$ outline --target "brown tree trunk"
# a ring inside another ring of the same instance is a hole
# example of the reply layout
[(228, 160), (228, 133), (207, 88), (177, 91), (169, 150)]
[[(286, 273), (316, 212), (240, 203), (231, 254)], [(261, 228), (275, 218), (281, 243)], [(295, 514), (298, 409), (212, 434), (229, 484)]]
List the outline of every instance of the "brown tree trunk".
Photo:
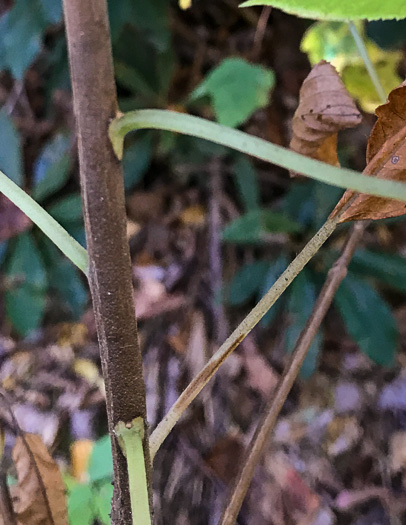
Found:
[[(103, 373), (106, 388), (108, 421), (112, 445), (114, 469), (114, 492), (111, 523), (123, 525), (132, 524), (126, 463), (114, 437), (113, 429), (119, 421), (128, 422), (138, 416), (146, 418), (145, 393), (133, 298), (130, 257), (126, 234), (126, 219), (123, 181), (121, 164), (114, 155), (108, 136), (108, 123), (117, 113), (117, 99), (114, 78), (106, 0), (63, 0), (71, 73), (78, 142), (81, 180), (87, 242), (90, 262), (89, 278), (100, 348)], [(144, 443), (147, 477), (149, 477), (150, 467), (148, 443)]]

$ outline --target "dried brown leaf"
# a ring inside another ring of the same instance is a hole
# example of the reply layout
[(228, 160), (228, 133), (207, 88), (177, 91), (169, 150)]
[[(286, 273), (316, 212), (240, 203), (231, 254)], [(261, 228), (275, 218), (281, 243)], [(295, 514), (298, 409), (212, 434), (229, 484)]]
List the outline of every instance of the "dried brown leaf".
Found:
[(17, 438), (12, 455), (17, 470), (18, 484), (13, 493), (14, 509), (18, 519), (18, 525), (68, 525), (65, 487), (58, 467), (50, 455), (47, 449), (38, 435), (28, 433)]
[(293, 117), (292, 130), (293, 135), (290, 145), (292, 150), (312, 158), (334, 165), (339, 166), (337, 154), (337, 135), (338, 131), (355, 126), (361, 122), (361, 116), (353, 101), (334, 67), (326, 61), (322, 61), (315, 65), (301, 87), (299, 105)]
[[(405, 181), (406, 177), (406, 81), (391, 92), (387, 103), (378, 107), (376, 113), (378, 119), (369, 138), (367, 152), (367, 166), (364, 173), (388, 180)], [(353, 202), (341, 218), (340, 222), (369, 219), (374, 220), (399, 216), (405, 214), (406, 210), (404, 203), (394, 200), (363, 194), (358, 194)], [(347, 190), (332, 213), (333, 216), (352, 198), (357, 194), (351, 190)]]

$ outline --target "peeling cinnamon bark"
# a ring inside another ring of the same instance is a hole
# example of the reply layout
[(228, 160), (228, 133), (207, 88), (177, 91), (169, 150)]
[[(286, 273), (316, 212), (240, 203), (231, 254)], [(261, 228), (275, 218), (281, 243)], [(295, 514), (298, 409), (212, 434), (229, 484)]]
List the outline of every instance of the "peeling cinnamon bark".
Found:
[[(112, 511), (112, 524), (128, 525), (132, 523), (126, 462), (115, 440), (113, 429), (119, 421), (130, 421), (139, 416), (146, 420), (145, 391), (133, 299), (130, 256), (126, 235), (126, 221), (122, 167), (113, 152), (108, 136), (108, 124), (118, 110), (113, 67), (106, 0), (63, 0), (71, 73), (78, 142), (81, 181), (87, 242), (90, 263), (89, 278), (101, 355), (102, 366), (106, 389), (108, 422), (112, 445), (114, 469), (114, 491)], [(147, 439), (144, 443), (147, 477), (151, 473)]]

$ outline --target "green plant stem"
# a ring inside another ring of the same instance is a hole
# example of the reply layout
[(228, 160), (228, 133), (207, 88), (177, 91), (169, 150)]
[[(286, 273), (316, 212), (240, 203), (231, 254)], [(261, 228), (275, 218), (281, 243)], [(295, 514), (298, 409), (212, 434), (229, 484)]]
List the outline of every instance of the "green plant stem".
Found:
[(109, 136), (118, 159), (122, 159), (124, 138), (127, 133), (139, 129), (155, 129), (166, 130), (197, 137), (228, 147), (309, 177), (334, 186), (351, 189), (358, 192), (384, 197), (406, 202), (406, 184), (401, 182), (386, 180), (362, 174), (348, 169), (338, 168), (310, 158), (246, 133), (197, 117), (181, 113), (165, 110), (137, 110), (115, 118), (111, 123), (109, 129)]
[(262, 299), (251, 311), (220, 347), (204, 367), (185, 389), (150, 436), (150, 451), (152, 460), (159, 448), (183, 413), (213, 376), (220, 366), (262, 318), (305, 266), (335, 230), (342, 214), (354, 200), (352, 198), (347, 205), (333, 218), (329, 218), (286, 269)]
[(128, 471), (132, 516), (133, 525), (151, 525), (151, 521), (149, 505), (148, 487), (145, 467), (145, 463), (143, 447), (144, 431), (144, 422), (141, 417), (137, 417), (130, 423), (119, 422), (116, 426), (115, 430), (121, 450), (126, 458)]
[(87, 276), (88, 271), (88, 258), (87, 251), (72, 237), (67, 232), (58, 222), (24, 191), (18, 186), (0, 170), (0, 192), (2, 193), (30, 218), (35, 225), (39, 227), (62, 252)]
[(375, 68), (371, 60), (363, 39), (353, 21), (349, 21), (348, 24), (351, 33), (353, 37), (359, 53), (364, 63), (371, 80), (380, 99), (383, 104), (387, 102), (387, 95), (381, 83)]

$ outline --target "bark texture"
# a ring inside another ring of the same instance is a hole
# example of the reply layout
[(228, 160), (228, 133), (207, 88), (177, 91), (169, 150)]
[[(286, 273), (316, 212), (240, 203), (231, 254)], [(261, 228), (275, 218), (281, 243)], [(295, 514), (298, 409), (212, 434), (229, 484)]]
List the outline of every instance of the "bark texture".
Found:
[[(146, 421), (145, 393), (133, 298), (130, 257), (126, 234), (126, 219), (122, 171), (121, 164), (114, 155), (108, 136), (108, 124), (117, 113), (117, 100), (114, 76), (106, 0), (63, 0), (71, 73), (78, 142), (81, 180), (87, 242), (90, 262), (89, 278), (100, 348), (103, 373), (106, 388), (108, 421), (112, 444), (114, 468), (114, 492), (112, 512), (112, 524), (131, 525), (131, 511), (126, 464), (114, 436), (113, 429), (119, 421), (127, 422), (140, 415)], [(147, 478), (150, 472), (149, 449), (145, 442)]]

